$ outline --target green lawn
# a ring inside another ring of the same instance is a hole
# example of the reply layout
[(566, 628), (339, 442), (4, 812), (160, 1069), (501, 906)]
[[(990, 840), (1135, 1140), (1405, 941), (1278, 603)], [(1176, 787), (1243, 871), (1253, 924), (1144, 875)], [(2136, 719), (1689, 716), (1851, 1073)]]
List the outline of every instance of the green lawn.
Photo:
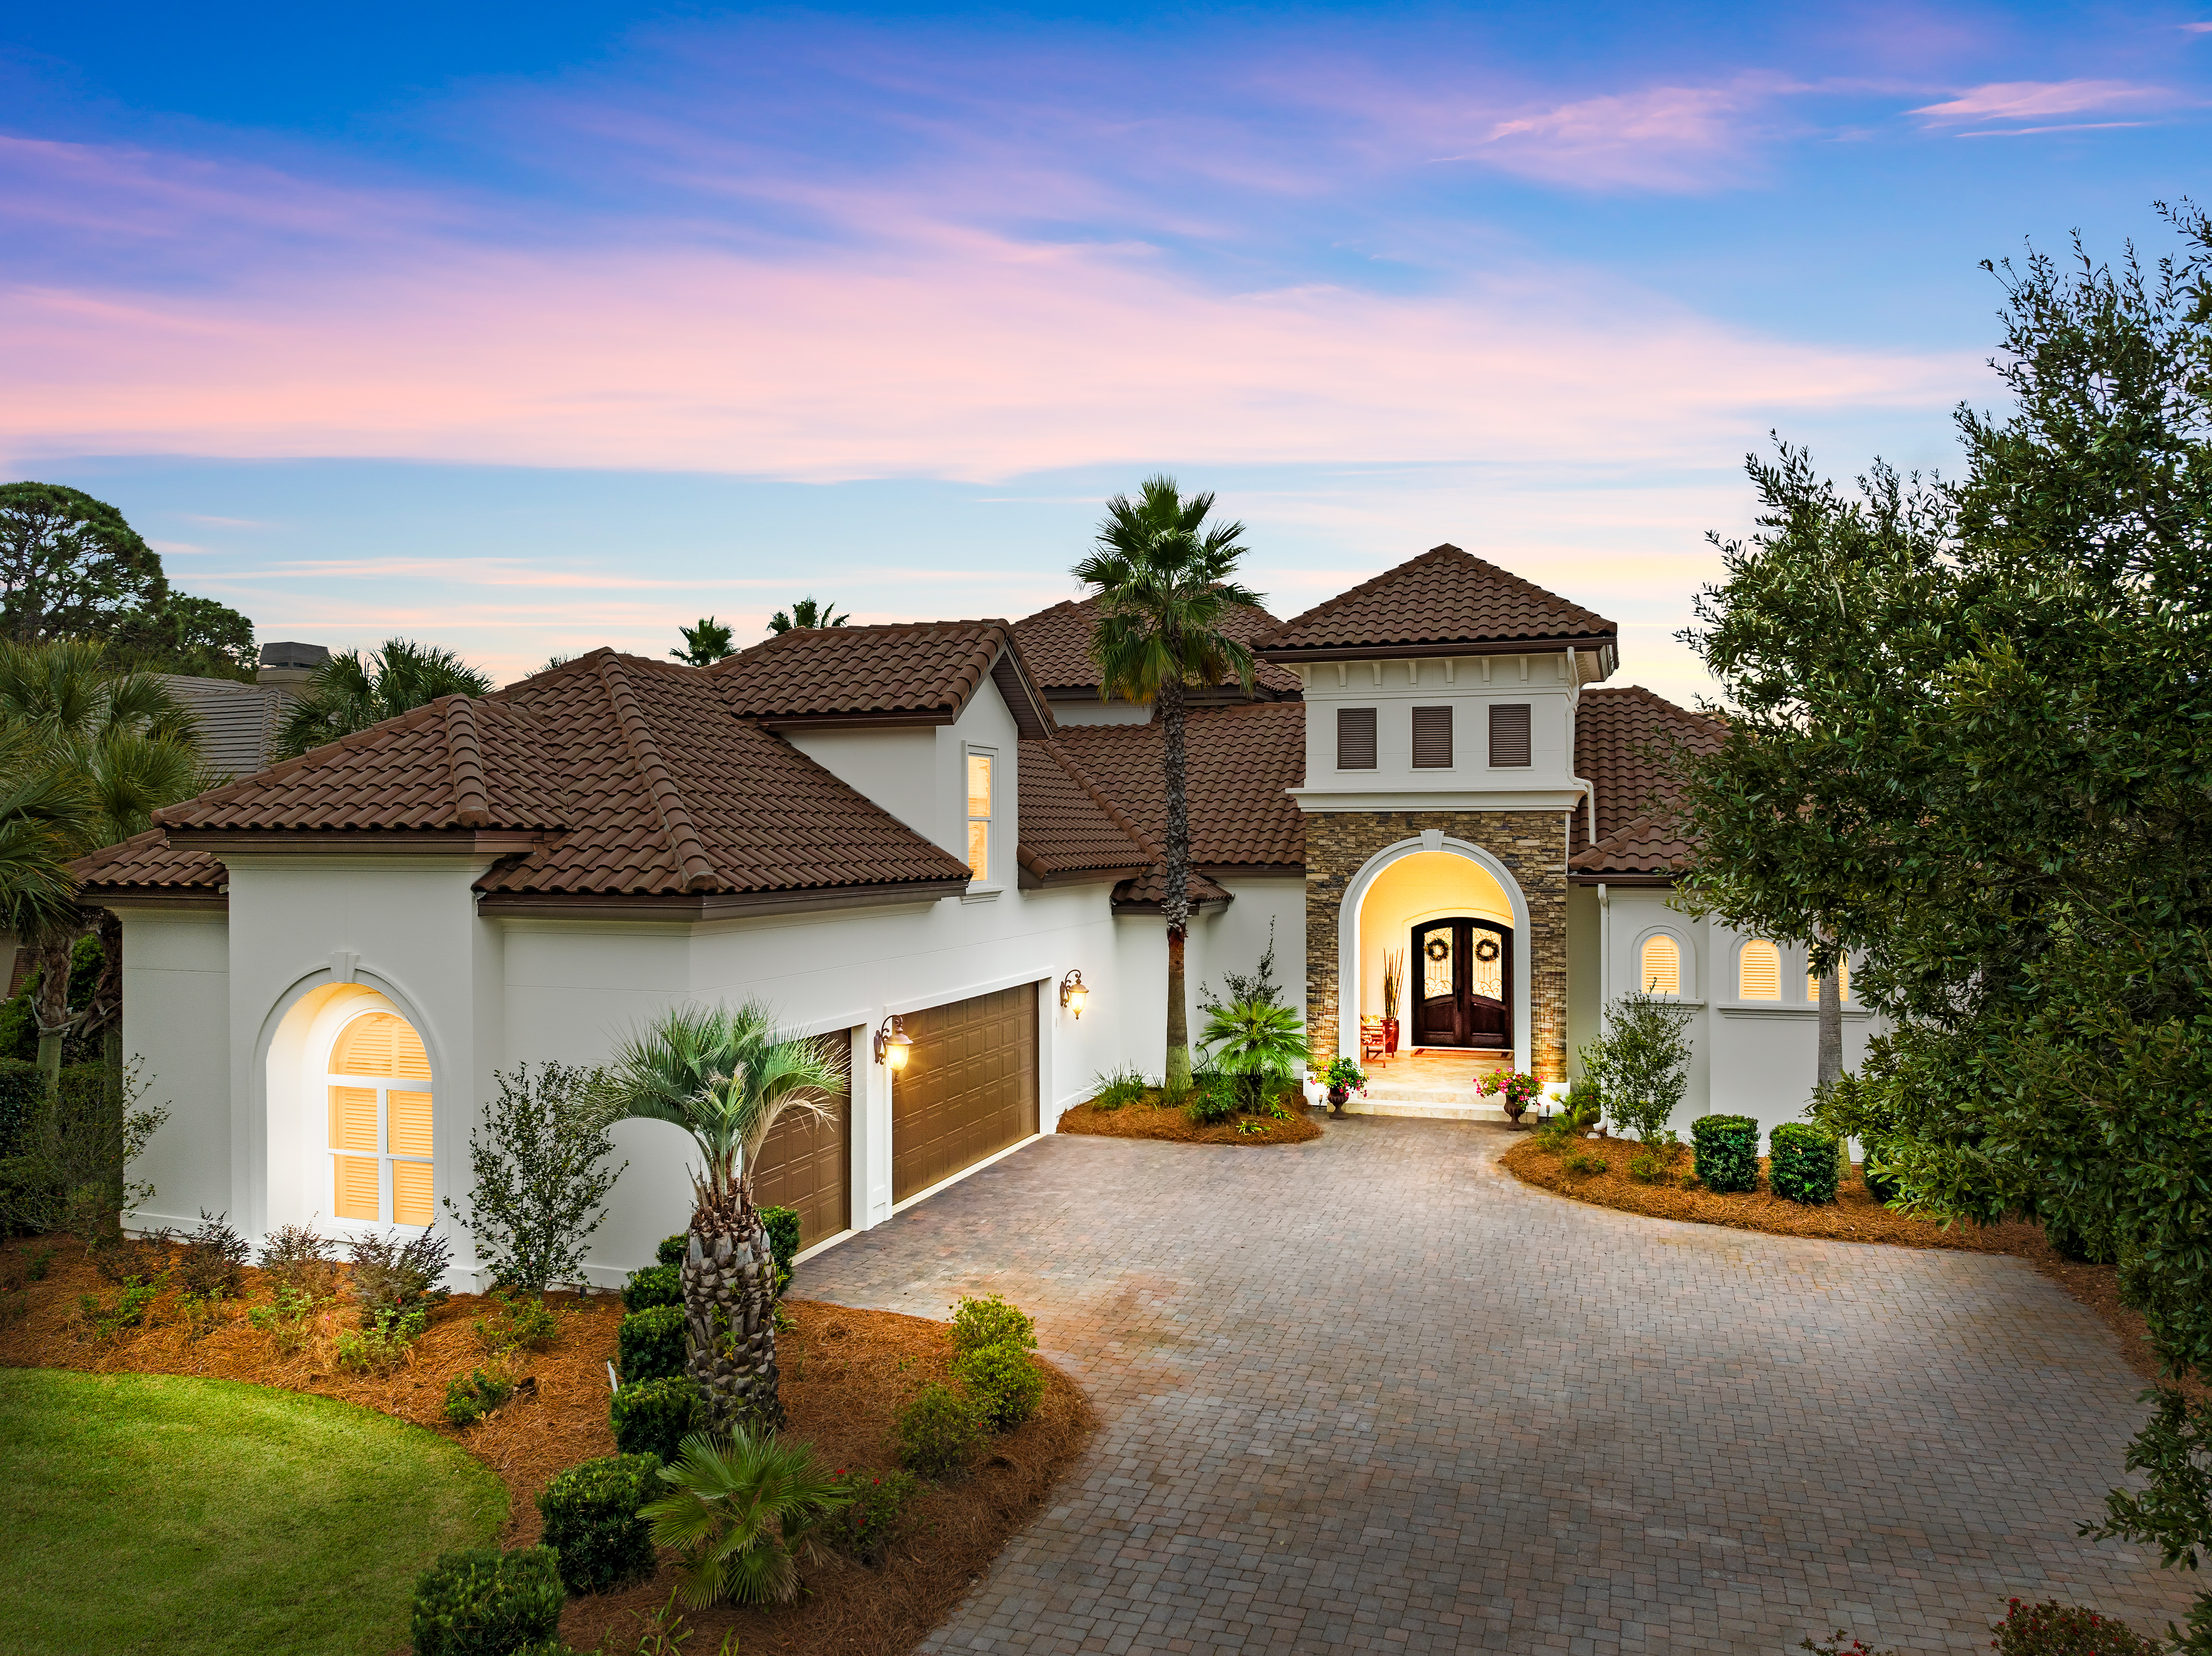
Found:
[(441, 1550), (485, 1542), (506, 1519), (507, 1496), (495, 1474), (436, 1435), (350, 1404), (239, 1383), (161, 1375), (0, 1369), (0, 1533), (8, 1537), (0, 1578), (0, 1652), (113, 1656), (127, 1653), (364, 1653), (377, 1656), (406, 1647), (412, 1578)]

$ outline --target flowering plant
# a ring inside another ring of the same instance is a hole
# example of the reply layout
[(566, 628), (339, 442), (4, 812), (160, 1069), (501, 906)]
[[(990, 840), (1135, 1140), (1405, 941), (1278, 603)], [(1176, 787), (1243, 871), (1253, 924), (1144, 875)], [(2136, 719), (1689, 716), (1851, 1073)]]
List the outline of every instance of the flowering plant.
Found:
[(1331, 1062), (1323, 1075), (1324, 1084), (1330, 1088), (1364, 1089), (1368, 1077), (1354, 1061), (1340, 1056)]
[(1504, 1095), (1504, 1107), (1508, 1113), (1517, 1118), (1540, 1093), (1541, 1084), (1531, 1072), (1492, 1072), (1478, 1081), (1477, 1093), (1484, 1095), (1500, 1094)]

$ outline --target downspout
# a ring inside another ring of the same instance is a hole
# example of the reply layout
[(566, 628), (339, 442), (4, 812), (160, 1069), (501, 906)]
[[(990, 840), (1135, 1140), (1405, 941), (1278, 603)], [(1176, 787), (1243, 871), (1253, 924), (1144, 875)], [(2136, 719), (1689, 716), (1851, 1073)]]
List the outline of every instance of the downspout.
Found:
[(1600, 1034), (1603, 1035), (1610, 1000), (1610, 969), (1612, 958), (1610, 900), (1607, 884), (1601, 882), (1597, 884), (1597, 900), (1601, 907), (1600, 982)]

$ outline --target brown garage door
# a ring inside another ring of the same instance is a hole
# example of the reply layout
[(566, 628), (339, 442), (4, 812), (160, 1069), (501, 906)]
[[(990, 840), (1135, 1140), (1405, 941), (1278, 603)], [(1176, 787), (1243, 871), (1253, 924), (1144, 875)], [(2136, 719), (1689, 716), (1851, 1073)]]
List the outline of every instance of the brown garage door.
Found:
[(753, 1180), (756, 1201), (761, 1205), (787, 1205), (799, 1213), (802, 1249), (850, 1228), (849, 1090), (830, 1101), (828, 1116), (817, 1119), (803, 1111), (786, 1111), (765, 1141)]
[(902, 1200), (1038, 1131), (1036, 984), (1032, 983), (904, 1016), (902, 1026), (914, 1042), (908, 1064), (893, 1079), (893, 1200)]

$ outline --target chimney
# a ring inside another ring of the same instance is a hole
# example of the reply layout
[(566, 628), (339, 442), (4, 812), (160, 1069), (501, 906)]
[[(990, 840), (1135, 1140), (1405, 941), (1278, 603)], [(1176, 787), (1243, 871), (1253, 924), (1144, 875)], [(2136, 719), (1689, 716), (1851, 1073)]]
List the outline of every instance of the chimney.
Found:
[(257, 682), (295, 694), (301, 692), (318, 668), (329, 659), (330, 652), (324, 646), (296, 642), (276, 642), (264, 645), (260, 649)]

